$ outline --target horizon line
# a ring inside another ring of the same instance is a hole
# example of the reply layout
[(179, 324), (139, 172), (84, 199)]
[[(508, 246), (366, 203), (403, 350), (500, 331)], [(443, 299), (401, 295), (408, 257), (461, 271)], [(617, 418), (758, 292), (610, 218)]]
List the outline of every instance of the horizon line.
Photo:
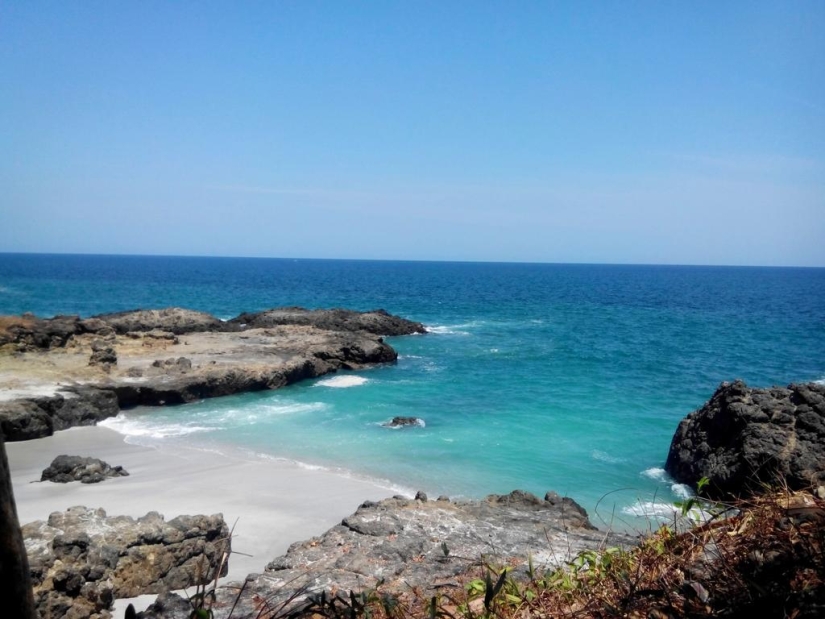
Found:
[(186, 254), (166, 254), (162, 253), (152, 254), (81, 252), (38, 252), (16, 251), (0, 251), (0, 255), (43, 256), (75, 256), (98, 257), (165, 258), (245, 259), (252, 260), (307, 261), (366, 262), (434, 263), (449, 264), (496, 264), (565, 266), (629, 266), (662, 267), (700, 267), (745, 268), (802, 269), (825, 269), (825, 265), (784, 265), (738, 264), (680, 263), (628, 262), (568, 262), (523, 260), (435, 259), (413, 258), (335, 258), (272, 256), (245, 256)]

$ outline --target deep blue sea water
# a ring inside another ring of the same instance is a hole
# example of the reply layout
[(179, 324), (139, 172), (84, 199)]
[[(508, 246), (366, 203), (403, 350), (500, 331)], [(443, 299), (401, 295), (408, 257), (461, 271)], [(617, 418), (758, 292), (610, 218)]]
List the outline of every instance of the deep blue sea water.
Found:
[[(256, 457), (286, 458), (388, 482), (402, 490), (473, 497), (520, 488), (541, 494), (550, 489), (570, 495), (604, 519), (633, 521), (632, 513), (668, 513), (667, 506), (685, 491), (667, 480), (661, 471), (673, 432), (682, 417), (705, 402), (721, 381), (741, 378), (756, 386), (825, 379), (825, 269), (462, 263), (0, 254), (0, 313), (92, 314), (130, 309), (180, 306), (207, 311), (224, 318), (281, 305), (387, 310), (428, 324), (432, 334), (389, 339), (400, 355), (397, 365), (319, 379), (274, 392), (235, 396), (176, 407), (126, 412), (112, 425), (135, 442), (172, 447), (180, 442), (209, 449), (241, 449)], [(424, 427), (392, 431), (379, 425), (397, 414), (425, 419)]]

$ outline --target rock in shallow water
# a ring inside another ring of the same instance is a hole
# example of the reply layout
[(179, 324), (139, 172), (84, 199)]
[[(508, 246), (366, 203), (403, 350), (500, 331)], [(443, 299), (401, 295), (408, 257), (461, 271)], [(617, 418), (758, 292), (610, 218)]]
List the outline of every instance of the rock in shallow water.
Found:
[(704, 492), (710, 498), (722, 500), (759, 493), (766, 484), (786, 484), (792, 489), (810, 488), (825, 482), (825, 384), (793, 384), (786, 388), (753, 389), (740, 380), (730, 383), (722, 383), (705, 405), (682, 420), (672, 440), (665, 468), (677, 481), (695, 486), (703, 476), (710, 481)]
[(388, 422), (381, 424), (387, 427), (393, 428), (404, 427), (425, 427), (425, 423), (423, 419), (415, 417), (395, 416)]

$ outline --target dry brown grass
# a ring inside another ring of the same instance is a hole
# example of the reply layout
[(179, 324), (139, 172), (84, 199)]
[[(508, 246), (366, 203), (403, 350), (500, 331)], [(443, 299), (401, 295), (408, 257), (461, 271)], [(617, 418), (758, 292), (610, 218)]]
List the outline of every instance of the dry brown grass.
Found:
[(0, 315), (0, 333), (5, 333), (8, 329), (13, 327), (30, 328), (34, 325), (35, 319), (18, 316)]

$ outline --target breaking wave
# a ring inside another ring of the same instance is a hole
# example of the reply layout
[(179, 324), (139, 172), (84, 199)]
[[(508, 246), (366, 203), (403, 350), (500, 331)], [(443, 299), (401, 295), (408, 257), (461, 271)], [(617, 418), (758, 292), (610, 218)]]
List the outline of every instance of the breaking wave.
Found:
[(344, 375), (341, 375), (321, 380), (313, 385), (316, 387), (343, 388), (353, 387), (362, 385), (368, 382), (367, 378), (360, 376)]

